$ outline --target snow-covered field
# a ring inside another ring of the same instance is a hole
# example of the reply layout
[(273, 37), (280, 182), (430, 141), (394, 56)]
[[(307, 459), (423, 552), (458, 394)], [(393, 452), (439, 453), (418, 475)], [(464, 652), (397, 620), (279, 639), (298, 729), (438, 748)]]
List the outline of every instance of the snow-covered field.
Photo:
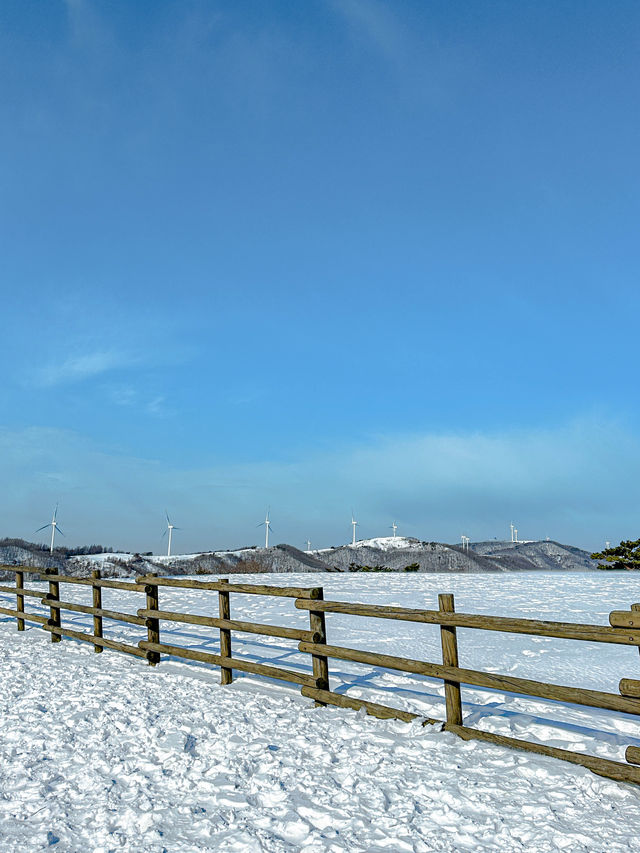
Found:
[[(377, 720), (338, 708), (315, 708), (290, 685), (238, 674), (233, 686), (219, 687), (219, 671), (205, 665), (164, 659), (158, 667), (107, 650), (96, 656), (90, 646), (67, 640), (55, 645), (38, 626), (18, 635), (14, 621), (0, 616), (0, 670), (2, 677), (0, 748), (0, 850), (5, 851), (211, 851), (635, 851), (640, 830), (640, 788), (615, 783), (563, 762), (456, 738), (419, 725)], [(608, 624), (608, 613), (640, 601), (640, 578), (634, 575), (521, 573), (512, 575), (244, 575), (237, 581), (325, 587), (325, 598), (434, 608), (438, 592), (454, 592), (458, 611)], [(461, 666), (616, 692), (620, 677), (640, 678), (640, 656), (635, 648), (465, 630), (458, 630)], [(640, 745), (640, 722), (635, 717), (464, 687), (465, 722), (484, 729), (621, 760), (627, 744)], [(330, 660), (332, 689), (436, 717), (444, 717), (443, 689), (437, 681)], [(328, 642), (436, 661), (441, 659), (437, 627), (327, 614)], [(231, 617), (306, 628), (309, 614), (296, 610), (291, 599), (231, 595)], [(308, 672), (309, 662), (292, 641), (233, 634), (234, 655)], [(217, 593), (160, 588), (161, 609), (216, 614)], [(164, 642), (218, 651), (217, 630), (163, 622)], [(103, 607), (133, 612), (144, 604), (144, 595), (104, 589)], [(144, 629), (105, 620), (105, 636), (136, 643)], [(90, 604), (90, 590), (65, 584), (62, 598)], [(64, 611), (64, 625), (89, 630), (90, 617)]]

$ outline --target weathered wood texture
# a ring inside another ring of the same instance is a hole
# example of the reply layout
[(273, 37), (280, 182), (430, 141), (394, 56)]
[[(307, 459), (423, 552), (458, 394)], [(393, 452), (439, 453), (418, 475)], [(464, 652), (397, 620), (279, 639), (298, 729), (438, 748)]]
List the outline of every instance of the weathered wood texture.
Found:
[(36, 574), (40, 574), (44, 573), (45, 569), (26, 566), (4, 565), (0, 565), (0, 571), (4, 571), (13, 573), (17, 572), (26, 573)]
[[(159, 610), (159, 597), (158, 586), (149, 583), (145, 585), (146, 599), (146, 610)], [(146, 620), (148, 639), (149, 644), (160, 644), (160, 623), (157, 618), (151, 617)], [(147, 655), (148, 661), (150, 666), (154, 666), (160, 661), (160, 656), (151, 649), (151, 654)], [(156, 576), (150, 576), (149, 580), (153, 579)]]
[[(461, 725), (463, 721), (460, 685), (458, 681), (444, 680), (446, 713), (447, 723)], [(456, 631), (455, 627), (441, 625), (440, 630), (443, 666), (458, 668), (459, 663)], [(440, 594), (438, 598), (440, 611), (444, 613), (451, 613), (455, 610), (453, 594)]]
[[(48, 570), (44, 573), (48, 576), (49, 582), (49, 593), (47, 597), (50, 608), (50, 624), (54, 627), (60, 627), (61, 623), (61, 612), (50, 603), (59, 600), (59, 584), (57, 580), (50, 579), (57, 576), (50, 574)], [(56, 643), (61, 641), (60, 635), (52, 631), (51, 636), (51, 642)]]
[[(230, 592), (218, 590), (219, 610), (219, 616), (221, 621), (230, 621)], [(231, 648), (231, 630), (221, 627), (219, 632), (220, 634), (220, 653), (221, 657), (230, 659), (232, 655)], [(226, 685), (232, 683), (233, 679), (233, 670), (228, 667), (221, 667), (221, 684)], [(221, 579), (221, 583), (225, 584), (228, 583), (228, 579)]]
[(631, 746), (626, 749), (625, 757), (628, 762), (633, 764), (640, 765), (640, 748)]
[[(17, 612), (24, 612), (24, 595), (20, 595), (20, 590), (24, 589), (24, 575), (21, 571), (16, 571), (16, 586)], [(25, 623), (24, 619), (18, 618), (17, 621), (17, 631), (25, 631)]]
[(109, 588), (120, 589), (128, 591), (145, 592), (145, 586), (136, 583), (106, 579), (95, 580), (91, 578), (82, 578), (60, 575), (52, 575), (45, 578), (47, 580), (51, 579), (60, 583), (65, 583), (89, 586), (98, 586), (102, 588)]
[(636, 698), (640, 698), (640, 681), (631, 679), (622, 679), (619, 684), (619, 691), (623, 696)]
[[(45, 605), (54, 608), (66, 610), (88, 614), (100, 619), (104, 618), (145, 627), (148, 621), (136, 615), (133, 615), (118, 611), (114, 611), (106, 609), (64, 601), (53, 601), (46, 597), (41, 600)], [(102, 633), (94, 631), (99, 637)]]
[(410, 722), (416, 719), (420, 719), (426, 724), (443, 724), (443, 721), (423, 717), (417, 714), (388, 706), (359, 699), (327, 690), (302, 686), (301, 691), (302, 695), (316, 700), (317, 704), (324, 705), (331, 704), (339, 707), (357, 710), (364, 708), (369, 715), (382, 719), (396, 719), (406, 722)]
[(525, 741), (463, 726), (457, 726), (445, 724), (444, 730), (449, 731), (466, 740), (475, 740), (561, 759), (568, 762), (585, 767), (598, 775), (624, 782), (640, 783), (640, 768), (630, 766), (623, 763), (574, 752), (533, 742)]
[[(318, 688), (328, 691), (330, 689), (329, 678), (328, 659), (326, 655), (314, 653), (312, 651), (312, 669), (316, 682)], [(323, 611), (309, 610), (310, 628), (310, 632), (320, 637), (320, 644), (326, 644), (326, 632), (325, 615)], [(317, 600), (322, 600), (323, 596), (323, 591), (321, 590)], [(323, 704), (321, 700), (316, 700), (317, 705)]]
[(145, 618), (153, 617), (165, 621), (171, 621), (189, 624), (194, 624), (226, 629), (233, 631), (270, 636), (301, 641), (317, 642), (321, 637), (305, 630), (288, 628), (260, 623), (255, 623), (238, 620), (224, 620), (219, 618), (179, 612), (159, 610), (147, 610), (143, 608), (137, 611), (138, 616)]
[(180, 588), (221, 591), (249, 594), (286, 597), (300, 599), (317, 599), (321, 593), (321, 588), (278, 587), (274, 586), (245, 584), (232, 584), (221, 580), (217, 581), (198, 581), (182, 579), (160, 577), (148, 575), (136, 578), (136, 583)]
[(49, 617), (2, 607), (0, 607), (0, 614), (9, 616), (15, 618), (22, 618), (26, 621), (31, 621), (43, 625), (47, 624), (49, 621)]
[(614, 611), (610, 613), (609, 618), (611, 626), (621, 628), (632, 628), (636, 629), (640, 628), (640, 611), (629, 610), (631, 611)]
[[(94, 612), (93, 621), (94, 635), (98, 637), (103, 637), (102, 588), (94, 584), (92, 587), (92, 601)], [(94, 570), (91, 575), (93, 580), (100, 580), (100, 570)], [(98, 644), (94, 644), (94, 653), (102, 653), (103, 647)]]
[[(21, 586), (19, 595), (23, 596), (36, 598), (42, 599), (43, 595), (43, 591), (33, 590), (22, 587)], [(16, 587), (0, 585), (0, 592), (11, 594), (16, 594)]]
[(302, 673), (232, 657), (224, 657), (210, 653), (166, 644), (152, 643), (143, 640), (138, 644), (141, 649), (149, 650), (156, 653), (169, 655), (208, 663), (254, 674), (262, 675), (271, 678), (308, 686), (317, 686), (315, 678)]
[(299, 644), (299, 651), (311, 653), (315, 650), (332, 658), (368, 664), (423, 675), (428, 677), (488, 688), (492, 690), (534, 696), (539, 698), (571, 703), (634, 714), (640, 714), (640, 701), (605, 692), (569, 687), (509, 676), (488, 673), (456, 667), (447, 666), (399, 657), (328, 645), (317, 645), (303, 642)]
[(298, 609), (317, 610), (367, 617), (380, 618), (464, 628), (473, 628), (486, 630), (598, 642), (640, 646), (640, 632), (634, 632), (603, 626), (574, 623), (570, 623), (457, 613), (448, 614), (435, 611), (347, 602), (325, 601), (315, 603), (299, 600), (294, 604)]

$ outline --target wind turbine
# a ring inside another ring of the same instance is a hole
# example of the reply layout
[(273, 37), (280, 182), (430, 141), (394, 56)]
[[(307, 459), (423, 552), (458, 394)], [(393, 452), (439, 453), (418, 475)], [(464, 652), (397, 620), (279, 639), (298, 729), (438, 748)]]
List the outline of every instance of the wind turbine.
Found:
[(510, 523), (511, 533), (511, 542), (514, 542), (514, 530), (515, 530), (513, 522)]
[(163, 537), (168, 534), (168, 547), (167, 556), (171, 556), (172, 533), (174, 529), (182, 529), (172, 524), (168, 515), (168, 513), (165, 509), (165, 513), (167, 521), (167, 531), (163, 532)]
[(58, 525), (56, 520), (57, 516), (58, 505), (56, 504), (53, 514), (51, 522), (43, 526), (35, 531), (36, 533), (41, 531), (51, 526), (51, 535), (50, 552), (52, 555), (54, 548), (54, 543), (56, 531), (58, 531), (61, 535), (65, 535), (62, 531)]
[(358, 524), (358, 523), (355, 519), (352, 510), (352, 518), (351, 523), (353, 528), (352, 539), (352, 545), (354, 545), (355, 547), (356, 541), (356, 528)]
[(306, 540), (307, 547), (307, 551), (310, 552), (311, 548), (311, 542), (310, 540)]
[(394, 520), (391, 526), (391, 528), (393, 531), (393, 538), (396, 538), (397, 525)]
[(265, 521), (256, 526), (265, 526), (265, 548), (269, 548), (269, 533), (271, 524), (269, 516), (270, 512), (270, 509), (268, 509), (266, 514)]

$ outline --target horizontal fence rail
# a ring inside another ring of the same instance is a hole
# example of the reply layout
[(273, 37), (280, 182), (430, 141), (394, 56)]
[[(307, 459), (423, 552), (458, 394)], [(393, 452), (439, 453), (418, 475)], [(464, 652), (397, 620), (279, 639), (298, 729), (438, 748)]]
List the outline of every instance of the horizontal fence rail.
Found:
[(246, 660), (229, 656), (222, 656), (183, 647), (145, 641), (140, 641), (139, 646), (143, 649), (192, 660), (210, 663), (224, 668), (233, 669), (308, 686), (316, 686), (316, 679), (299, 672), (292, 671), (277, 667), (261, 664)]
[(64, 601), (50, 599), (48, 595), (41, 599), (51, 608), (61, 609), (88, 614), (100, 617), (145, 627), (146, 625), (146, 620), (140, 617), (122, 612), (102, 609), (97, 607), (92, 607)]
[[(234, 670), (299, 685), (302, 694), (320, 706), (332, 705), (365, 712), (381, 719), (416, 720), (454, 733), (460, 737), (559, 758), (620, 781), (640, 783), (640, 748), (631, 745), (625, 751), (625, 763), (480, 730), (464, 724), (461, 693), (466, 685), (532, 697), (640, 716), (640, 679), (622, 678), (618, 694), (566, 686), (460, 667), (457, 628), (492, 631), (640, 647), (640, 604), (632, 604), (630, 610), (610, 613), (610, 626), (593, 625), (460, 613), (455, 612), (453, 595), (438, 596), (438, 611), (339, 601), (324, 601), (322, 587), (292, 587), (230, 583), (227, 578), (210, 581), (143, 575), (132, 581), (102, 579), (96, 570), (89, 579), (60, 575), (54, 570), (0, 566), (0, 570), (15, 574), (15, 586), (0, 585), (0, 593), (16, 596), (16, 609), (0, 607), (0, 614), (16, 619), (18, 630), (25, 630), (25, 621), (40, 625), (56, 643), (65, 637), (93, 645), (95, 653), (108, 649), (139, 657), (155, 667), (163, 655), (219, 666), (222, 684), (232, 684)], [(328, 661), (332, 659), (354, 662), (440, 680), (444, 683), (445, 720), (439, 720), (330, 690)], [(325, 616), (333, 614), (419, 623), (439, 626), (443, 661), (436, 663), (329, 644)], [(276, 596), (293, 600), (296, 609), (309, 612), (309, 629), (280, 626), (231, 618), (231, 595)], [(299, 652), (310, 657), (308, 673), (242, 658), (232, 653), (232, 633), (245, 633), (295, 641)], [(220, 654), (162, 642), (161, 625), (167, 622), (210, 627), (218, 630)], [(204, 615), (164, 609), (160, 605), (160, 591), (173, 588), (218, 593), (218, 615)], [(145, 595), (146, 606), (136, 608), (135, 614), (102, 607), (102, 589), (112, 589)], [(103, 636), (103, 619), (144, 628), (144, 636), (136, 645)], [(62, 600), (59, 589), (62, 583), (92, 588), (92, 605)], [(62, 626), (62, 613), (67, 611), (93, 616), (93, 634)], [(25, 601), (36, 600), (49, 611), (49, 616), (25, 610)], [(25, 579), (48, 582), (48, 591), (25, 588)]]
[[(235, 631), (309, 642), (319, 642), (320, 634), (309, 631), (265, 624), (218, 618), (179, 612), (141, 609), (137, 611), (139, 617), (155, 618), (164, 621), (169, 621), (215, 627)], [(141, 619), (142, 624), (146, 623)]]
[[(335, 601), (322, 601), (314, 604), (313, 608), (325, 612), (340, 613), (349, 615), (432, 624), (443, 626), (478, 629), (558, 638), (640, 646), (640, 630), (634, 633), (604, 626), (503, 617), (453, 613), (431, 610), (421, 610), (389, 606)], [(296, 601), (296, 607), (300, 609), (312, 609), (306, 601)]]
[(517, 677), (482, 672), (474, 670), (429, 663), (410, 659), (340, 647), (301, 642), (299, 646), (300, 651), (310, 653), (315, 652), (331, 658), (367, 664), (441, 679), (455, 683), (459, 682), (496, 691), (516, 693), (529, 696), (633, 714), (640, 714), (640, 700), (629, 699), (615, 694), (579, 688), (566, 687)]
[(299, 599), (319, 599), (322, 594), (322, 588), (312, 588), (281, 587), (262, 585), (240, 584), (231, 584), (227, 581), (220, 581), (208, 582), (150, 576), (143, 576), (136, 579), (139, 584), (203, 590), (214, 590), (247, 594), (285, 597)]

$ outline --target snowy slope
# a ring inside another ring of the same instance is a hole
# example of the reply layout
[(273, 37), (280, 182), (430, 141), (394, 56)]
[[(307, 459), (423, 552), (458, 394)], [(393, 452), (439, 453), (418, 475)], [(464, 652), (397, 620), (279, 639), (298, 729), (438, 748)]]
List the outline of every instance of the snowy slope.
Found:
[[(231, 688), (217, 688), (218, 672), (208, 666), (163, 660), (156, 670), (108, 651), (99, 656), (70, 640), (54, 646), (38, 627), (18, 635), (13, 621), (0, 618), (0, 671), (4, 676), (0, 706), (4, 723), (0, 737), (0, 834), (3, 850), (42, 850), (49, 830), (65, 850), (257, 850), (622, 850), (633, 850), (640, 826), (640, 792), (552, 760), (473, 743), (398, 723), (384, 723), (335, 709), (313, 710), (294, 688), (240, 676)], [(633, 575), (535, 573), (500, 575), (338, 575), (246, 576), (245, 581), (324, 585), (326, 598), (432, 608), (439, 592), (455, 592), (457, 610), (606, 624), (608, 612), (640, 600), (640, 579)], [(616, 692), (618, 679), (640, 675), (640, 658), (634, 648), (459, 630), (461, 666)], [(621, 760), (627, 744), (640, 745), (640, 725), (634, 717), (467, 687), (463, 688), (464, 718), (480, 728)], [(346, 662), (330, 661), (332, 688), (441, 719), (445, 713), (441, 682)], [(386, 622), (331, 614), (326, 617), (330, 642), (436, 661), (440, 659), (438, 630), (434, 626)], [(289, 600), (232, 595), (232, 617), (305, 628), (308, 616)], [(310, 660), (286, 640), (233, 634), (234, 655), (307, 671)], [(160, 589), (161, 607), (192, 612), (215, 613), (216, 593)], [(166, 642), (217, 651), (219, 638), (213, 629), (163, 623), (162, 634)], [(135, 611), (144, 598), (116, 590), (104, 590), (104, 607)], [(107, 636), (135, 642), (142, 636), (139, 627), (105, 622)], [(65, 612), (65, 624), (87, 631), (90, 617)], [(87, 603), (87, 589), (68, 586), (64, 598)], [(602, 848), (584, 840), (601, 825)]]
[[(14, 623), (0, 617), (0, 672), (2, 676), (0, 755), (0, 834), (2, 851), (42, 850), (57, 837), (59, 850), (193, 851), (197, 850), (346, 851), (632, 851), (640, 828), (640, 792), (561, 762), (471, 742), (404, 723), (383, 722), (338, 709), (315, 709), (291, 687), (242, 676), (229, 688), (217, 687), (218, 672), (208, 666), (164, 660), (157, 669), (108, 651), (99, 656), (70, 640), (53, 646), (40, 628), (17, 634)], [(438, 592), (454, 591), (459, 611), (535, 616), (605, 624), (608, 612), (640, 599), (640, 579), (627, 575), (541, 573), (534, 575), (399, 575), (247, 576), (244, 580), (323, 584), (326, 598), (433, 607)], [(461, 665), (614, 692), (620, 677), (639, 677), (640, 659), (634, 648), (459, 630)], [(464, 718), (480, 728), (619, 759), (628, 743), (640, 744), (640, 726), (634, 717), (464, 687)], [(433, 716), (443, 717), (443, 691), (439, 682), (345, 662), (331, 661), (331, 688)], [(330, 642), (439, 661), (437, 627), (329, 615), (327, 620)], [(304, 628), (308, 616), (288, 600), (233, 595), (232, 616)], [(233, 634), (235, 655), (309, 671), (308, 658), (285, 640)], [(215, 613), (216, 593), (161, 589), (161, 607), (192, 612)], [(218, 649), (216, 630), (163, 622), (163, 638), (170, 643)], [(144, 597), (105, 589), (104, 606), (135, 611)], [(137, 627), (106, 622), (108, 636), (135, 642), (142, 634)], [(87, 629), (89, 616), (65, 612), (65, 624)], [(65, 598), (87, 602), (87, 590), (67, 586)]]
[[(343, 546), (341, 547), (349, 547), (357, 549), (362, 548), (374, 548), (383, 551), (390, 551), (398, 549), (404, 549), (419, 546), (422, 544), (420, 540), (412, 537), (405, 537), (397, 536), (395, 537), (382, 537), (356, 541), (355, 545)], [(335, 549), (330, 548), (326, 549), (321, 549), (313, 552), (320, 555), (328, 554)]]
[(183, 853), (198, 851), (488, 851), (633, 851), (640, 822), (640, 798), (637, 792), (561, 763), (462, 741), (415, 725), (378, 721), (337, 709), (315, 709), (291, 695), (244, 681), (220, 689), (206, 673), (186, 673), (166, 667), (152, 670), (120, 657), (95, 656), (86, 648), (42, 646), (40, 637), (31, 633), (7, 643), (3, 627), (0, 668), (5, 676), (20, 662), (0, 701), (3, 716), (0, 818), (3, 852), (16, 853), (48, 849), (102, 853), (113, 850)]
[(0, 834), (3, 853), (34, 853), (42, 850), (144, 853), (299, 851), (314, 853), (346, 851), (472, 851), (476, 853), (568, 851), (627, 853), (635, 849), (640, 820), (640, 796), (637, 791), (555, 761), (468, 742), (415, 725), (381, 721), (338, 709), (316, 709), (290, 693), (243, 680), (221, 689), (207, 670), (166, 666), (153, 669), (116, 655), (96, 655), (71, 643), (53, 646), (33, 631), (19, 637), (0, 626), (0, 670), (3, 676), (0, 787)]
[[(417, 566), (420, 572), (497, 572), (547, 569), (577, 571), (595, 569), (596, 565), (583, 550), (553, 542), (506, 543), (497, 541), (472, 543), (467, 551), (459, 546), (433, 542), (425, 542), (409, 537), (382, 537), (358, 541), (354, 544), (306, 552), (286, 544), (280, 544), (267, 548), (253, 547), (234, 550), (172, 555), (144, 555), (125, 553), (109, 553), (75, 556), (67, 558), (38, 550), (31, 551), (13, 546), (0, 546), (0, 561), (45, 567), (56, 566), (61, 572), (75, 576), (89, 576), (92, 570), (99, 569), (104, 577), (117, 577), (154, 572), (160, 575), (183, 574), (275, 572), (280, 573), (350, 571), (353, 566), (382, 566), (391, 571), (404, 571), (407, 566)], [(10, 579), (10, 575), (0, 571), (0, 577)]]

